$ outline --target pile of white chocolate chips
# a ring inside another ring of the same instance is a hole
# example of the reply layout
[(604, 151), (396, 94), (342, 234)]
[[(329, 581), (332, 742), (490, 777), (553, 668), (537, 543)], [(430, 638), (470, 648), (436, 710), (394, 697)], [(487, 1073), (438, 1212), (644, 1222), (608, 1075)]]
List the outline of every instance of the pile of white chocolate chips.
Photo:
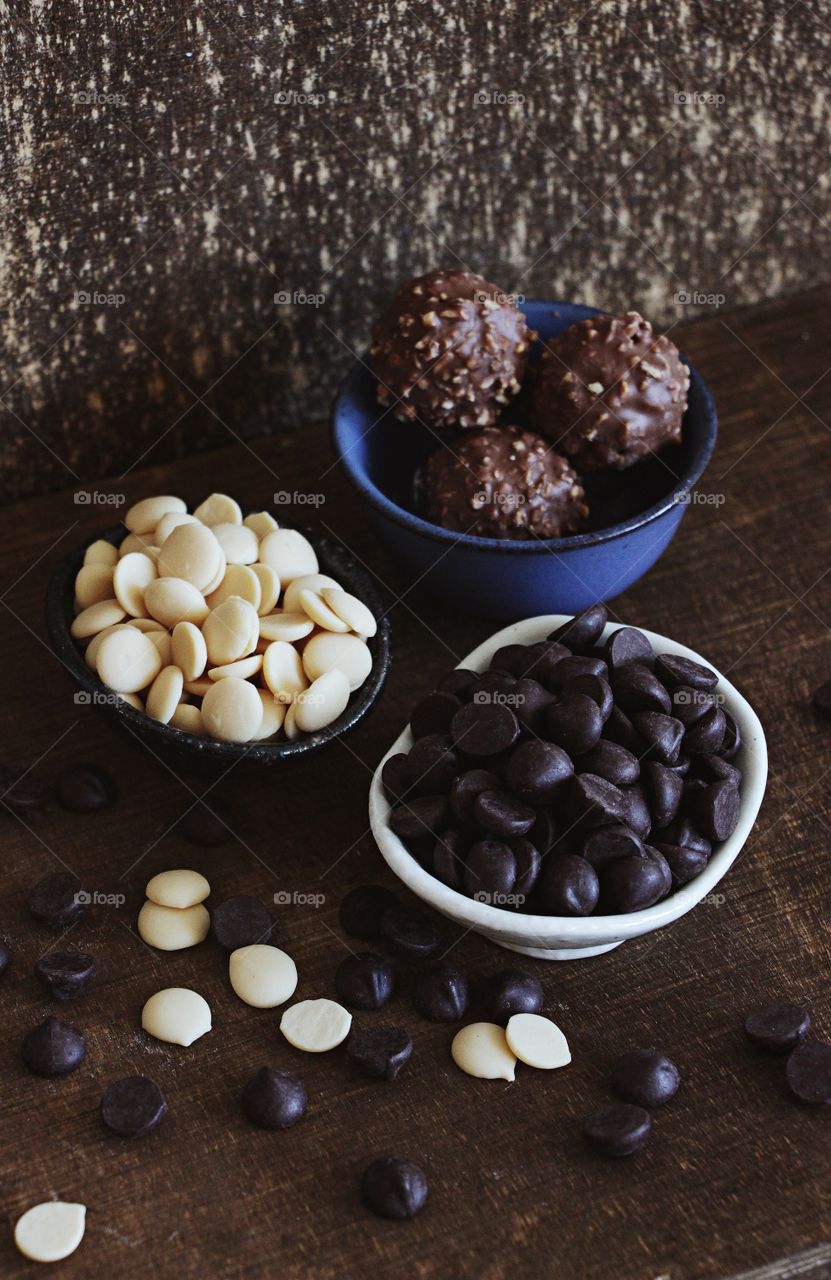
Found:
[(243, 517), (237, 501), (223, 494), (212, 494), (189, 515), (183, 500), (172, 495), (146, 498), (129, 508), (123, 520), (129, 532), (118, 547), (101, 539), (90, 544), (75, 581), (75, 615), (70, 634), (85, 647), (85, 660), (105, 685), (136, 709), (186, 732), (232, 742), (253, 742), (317, 732), (336, 720), (371, 672), (372, 658), (366, 641), (378, 628), (370, 608), (320, 571), (314, 547), (299, 531), (281, 527), (267, 511)]

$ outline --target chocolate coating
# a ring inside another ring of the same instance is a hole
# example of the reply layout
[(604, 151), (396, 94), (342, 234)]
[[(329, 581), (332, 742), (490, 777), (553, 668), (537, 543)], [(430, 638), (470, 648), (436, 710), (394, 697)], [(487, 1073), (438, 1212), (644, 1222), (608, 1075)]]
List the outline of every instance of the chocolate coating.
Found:
[(595, 316), (575, 324), (545, 345), (531, 399), (530, 418), (533, 428), (549, 438), (579, 467), (586, 470), (625, 469), (665, 445), (680, 441), (690, 377), (674, 344), (663, 336), (655, 337), (651, 325), (632, 310), (623, 316)]
[(583, 489), (572, 466), (540, 436), (515, 426), (491, 427), (462, 437), (450, 448), (441, 448), (427, 459), (419, 484), (419, 495), (426, 519), (451, 531), (516, 540), (557, 537), (579, 530), (588, 512)]
[(417, 419), (433, 428), (489, 426), (495, 421), (501, 409), (519, 390), (531, 342), (535, 339), (518, 307), (494, 285), (471, 272), (437, 270), (406, 282), (373, 327), (369, 364), (378, 381), (377, 394), (379, 404), (390, 406), (399, 420)]

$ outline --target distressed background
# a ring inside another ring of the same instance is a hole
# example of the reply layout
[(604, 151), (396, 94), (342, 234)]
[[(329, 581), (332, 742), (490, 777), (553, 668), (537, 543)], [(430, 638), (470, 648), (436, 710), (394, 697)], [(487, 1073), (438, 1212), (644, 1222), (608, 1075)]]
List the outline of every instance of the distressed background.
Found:
[(677, 0), (581, 2), (462, 0), (282, 0), (114, 2), (0, 3), (2, 49), (0, 407), (0, 498), (56, 487), (219, 443), (287, 430), (326, 413), (332, 391), (367, 335), (372, 316), (400, 279), (436, 264), (463, 264), (493, 278), (505, 291), (579, 299), (615, 309), (634, 305), (669, 327), (717, 300), (727, 309), (803, 287), (826, 274), (830, 245), (827, 73), (831, 46), (831, 9), (821, 0), (744, 0), (741, 5)]

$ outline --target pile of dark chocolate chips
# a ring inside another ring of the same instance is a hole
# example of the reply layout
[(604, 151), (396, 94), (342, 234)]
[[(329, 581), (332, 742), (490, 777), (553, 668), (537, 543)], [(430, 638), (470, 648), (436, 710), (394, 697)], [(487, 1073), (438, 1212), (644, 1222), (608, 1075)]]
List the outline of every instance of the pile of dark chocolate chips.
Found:
[(635, 628), (621, 627), (600, 643), (608, 614), (600, 603), (559, 627), (542, 643), (501, 647), (483, 675), (458, 667), (412, 710), (413, 748), (388, 758), (381, 773), (392, 811), (389, 824), (426, 869), (455, 890), (492, 905), (556, 916), (627, 913), (650, 907), (703, 871), (716, 845), (730, 837), (739, 820), (741, 771), (733, 762), (741, 744), (738, 726), (718, 693), (716, 672), (681, 656), (655, 653), (646, 637)]

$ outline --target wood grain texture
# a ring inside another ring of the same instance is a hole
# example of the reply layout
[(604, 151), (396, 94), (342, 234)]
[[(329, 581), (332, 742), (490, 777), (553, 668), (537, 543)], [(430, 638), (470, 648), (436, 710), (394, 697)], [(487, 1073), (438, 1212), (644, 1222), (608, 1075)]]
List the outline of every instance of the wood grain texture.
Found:
[(435, 265), (465, 263), (510, 292), (572, 299), (618, 310), (633, 306), (669, 326), (698, 308), (677, 295), (722, 295), (729, 309), (813, 284), (829, 258), (828, 101), (825, 86), (831, 31), (821, 0), (747, 0), (739, 7), (686, 0), (572, 0), (493, 4), (491, 0), (328, 0), (257, 0), (58, 5), (2, 3), (0, 122), (0, 289), (0, 497), (6, 500), (165, 458), (299, 426), (321, 415), (353, 351), (364, 349), (371, 320), (399, 281)]
[[(491, 630), (487, 623), (446, 613), (403, 582), (331, 457), (322, 427), (130, 476), (127, 497), (177, 489), (191, 502), (219, 484), (255, 508), (279, 487), (325, 493), (318, 515), (372, 568), (389, 603), (396, 655), (382, 702), (354, 733), (298, 767), (262, 774), (233, 770), (210, 794), (234, 807), (236, 839), (218, 850), (195, 850), (169, 831), (174, 818), (212, 782), (161, 761), (93, 708), (75, 706), (72, 685), (43, 642), (43, 593), (51, 568), (83, 535), (110, 521), (65, 493), (31, 500), (0, 512), (0, 628), (4, 710), (3, 758), (28, 763), (47, 781), (68, 761), (93, 759), (114, 770), (122, 794), (115, 810), (83, 818), (50, 808), (28, 828), (5, 816), (0, 926), (16, 956), (0, 987), (5, 1127), (0, 1154), (0, 1273), (13, 1280), (34, 1274), (12, 1247), (12, 1223), (29, 1204), (56, 1195), (89, 1205), (87, 1239), (59, 1273), (68, 1280), (210, 1277), (467, 1277), (578, 1280), (720, 1280), (814, 1251), (831, 1237), (831, 1116), (794, 1104), (784, 1084), (782, 1063), (753, 1053), (740, 1026), (749, 1007), (778, 996), (809, 1002), (818, 1035), (831, 1036), (828, 905), (829, 729), (808, 707), (809, 692), (831, 674), (830, 381), (826, 375), (829, 290), (688, 329), (681, 342), (713, 389), (722, 419), (717, 451), (675, 541), (647, 578), (612, 603), (615, 616), (678, 637), (730, 674), (759, 711), (768, 734), (771, 769), (768, 795), (744, 854), (712, 897), (670, 928), (594, 960), (561, 964), (526, 962), (544, 984), (547, 1010), (570, 1036), (574, 1064), (551, 1077), (523, 1069), (513, 1086), (467, 1079), (450, 1062), (451, 1029), (422, 1022), (410, 1008), (406, 967), (399, 996), (375, 1018), (411, 1028), (414, 1059), (394, 1086), (356, 1076), (343, 1053), (302, 1057), (280, 1039), (276, 1012), (246, 1008), (229, 991), (223, 958), (210, 943), (179, 954), (152, 954), (132, 933), (145, 882), (160, 868), (189, 864), (208, 875), (216, 901), (232, 893), (325, 894), (323, 905), (281, 905), (278, 936), (298, 962), (301, 997), (331, 994), (334, 969), (347, 952), (336, 914), (344, 890), (367, 880), (393, 884), (366, 829), (369, 773), (406, 720), (412, 701)], [(31, 965), (56, 940), (27, 919), (24, 899), (34, 881), (64, 862), (93, 886), (126, 892), (124, 908), (96, 908), (67, 940), (96, 954), (100, 977), (69, 1014), (88, 1034), (88, 1062), (62, 1082), (35, 1079), (19, 1063), (19, 1041), (50, 1008), (34, 982)], [(658, 1114), (648, 1151), (630, 1163), (601, 1162), (586, 1151), (578, 1133), (583, 1114), (607, 1100), (610, 1058), (641, 1042), (660, 1044), (678, 1063), (685, 1082), (675, 1102)], [(385, 1151), (406, 1154), (423, 1165), (430, 1181), (430, 1205), (412, 1224), (377, 1221), (361, 1208), (356, 1187), (364, 1164)], [(154, 1136), (126, 1146), (104, 1133), (96, 1111), (105, 1085), (131, 1070), (151, 1074), (167, 1093), (171, 1113)], [(308, 1118), (284, 1135), (256, 1131), (243, 1118), (237, 1100), (247, 1078), (264, 1063), (298, 1071), (310, 1092)], [(143, 1000), (164, 985), (193, 986), (212, 1004), (215, 1030), (188, 1050), (161, 1045), (138, 1030)], [(449, 933), (450, 957), (472, 972), (495, 972), (512, 958), (476, 936)]]

